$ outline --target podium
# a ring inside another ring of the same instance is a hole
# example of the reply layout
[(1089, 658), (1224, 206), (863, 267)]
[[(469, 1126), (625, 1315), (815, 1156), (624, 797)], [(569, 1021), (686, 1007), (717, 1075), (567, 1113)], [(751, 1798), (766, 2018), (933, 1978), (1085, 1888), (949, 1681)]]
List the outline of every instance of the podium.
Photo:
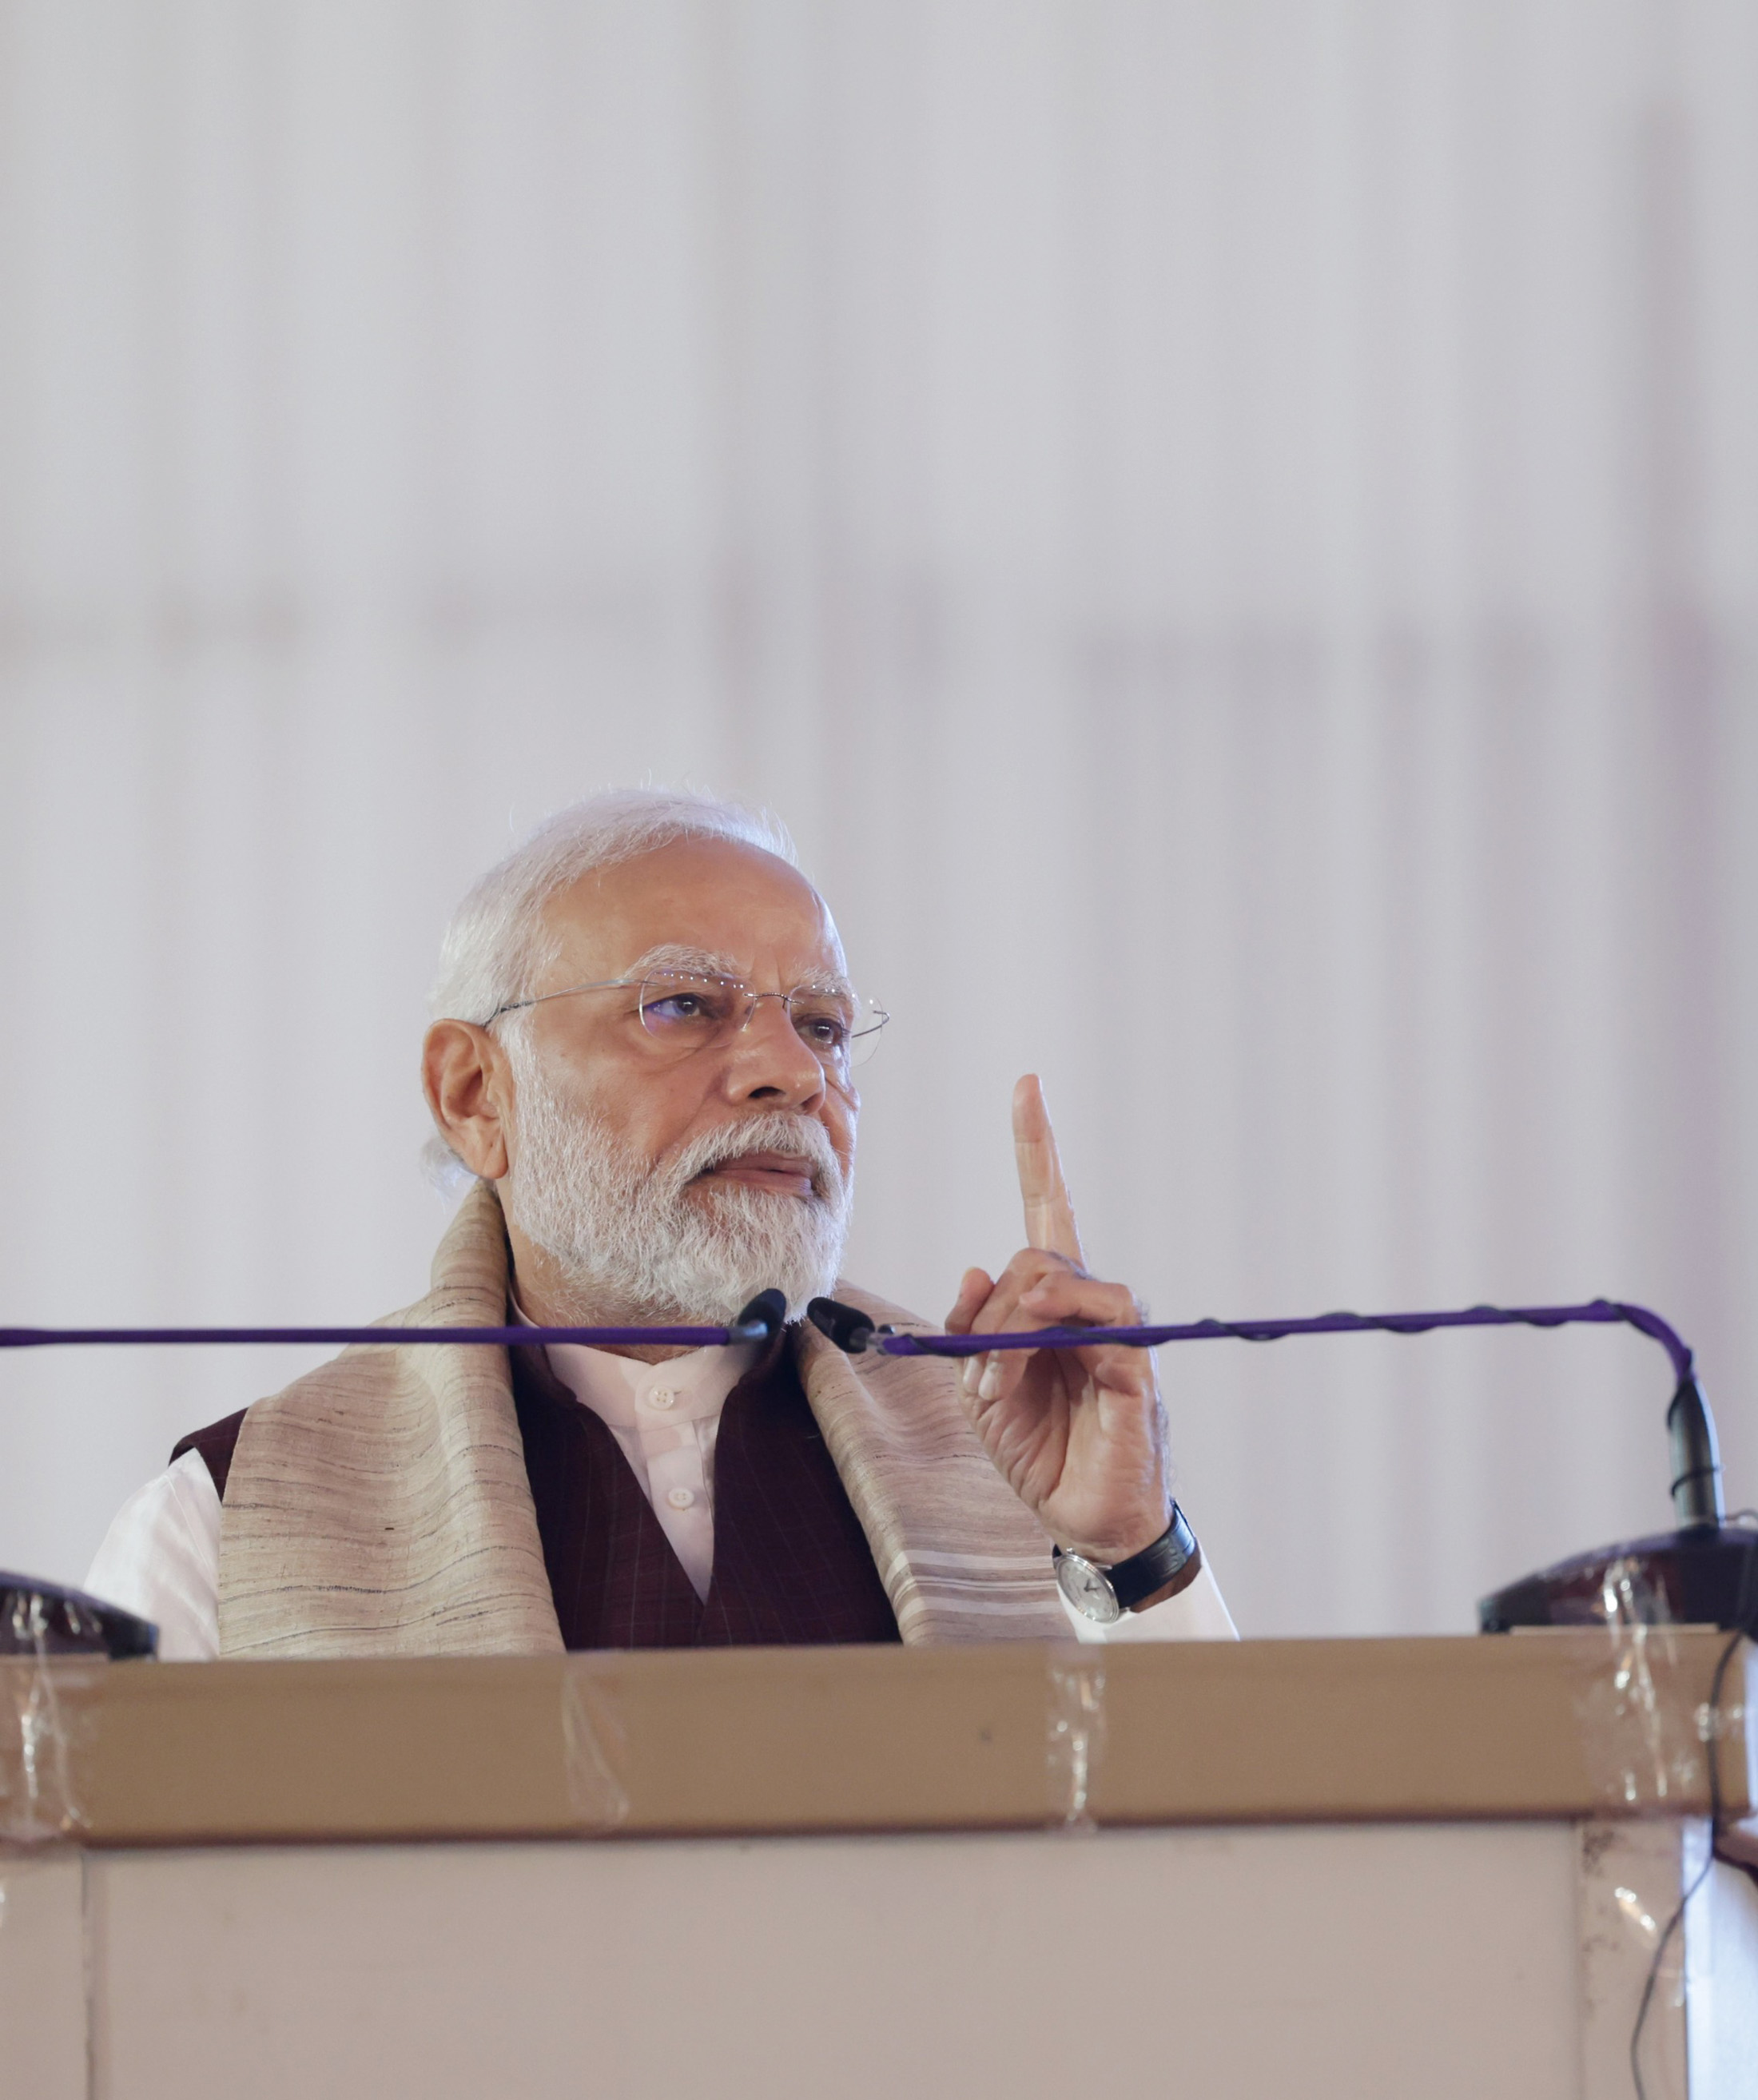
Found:
[[(1475, 1639), (965, 1648), (742, 1650), (398, 1662), (0, 1665), (0, 1816), (15, 1840), (0, 1861), (0, 2016), (6, 2089), (41, 2100), (278, 2100), (284, 2096), (608, 2096), (1066, 2100), (1086, 2093), (1320, 2100), (1628, 2100), (1630, 2037), (1662, 1930), (1705, 1859), (1712, 1752), (1725, 1811), (1746, 1818), (1756, 1798), (1747, 1654), (1735, 1657), (1713, 1729), (1706, 1702), (1725, 1637), (1707, 1629), (1624, 1629)], [(1737, 1868), (1713, 1866), (1664, 1955), (1644, 2028), (1641, 2062), (1650, 2100), (1751, 2094), (1758, 2064), (1758, 1890)]]

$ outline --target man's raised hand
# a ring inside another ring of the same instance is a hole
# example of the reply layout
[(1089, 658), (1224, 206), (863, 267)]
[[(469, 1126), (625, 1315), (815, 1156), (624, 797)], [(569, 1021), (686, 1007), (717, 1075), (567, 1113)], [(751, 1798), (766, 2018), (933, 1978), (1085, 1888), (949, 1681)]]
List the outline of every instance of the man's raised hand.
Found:
[[(1165, 1427), (1152, 1352), (1113, 1345), (1075, 1350), (1005, 1351), (965, 1360), (961, 1389), (966, 1410), (992, 1460), (1058, 1542), (1107, 1565), (1142, 1550), (1164, 1531), (1172, 1510)], [(1027, 1244), (994, 1280), (979, 1268), (968, 1270), (945, 1326), (954, 1334), (1031, 1331), (1050, 1326), (1133, 1325), (1142, 1317), (1138, 1302), (1127, 1288), (1089, 1276), (1041, 1088), (1033, 1074), (1017, 1084), (1013, 1100), (1014, 1134)]]

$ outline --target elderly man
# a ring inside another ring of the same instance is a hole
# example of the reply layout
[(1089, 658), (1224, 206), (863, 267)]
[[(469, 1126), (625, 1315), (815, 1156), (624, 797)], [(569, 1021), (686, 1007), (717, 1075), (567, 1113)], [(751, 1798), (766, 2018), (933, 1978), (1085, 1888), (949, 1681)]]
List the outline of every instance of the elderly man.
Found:
[[(837, 1282), (851, 1195), (859, 1099), (851, 1074), (885, 1017), (854, 995), (834, 924), (778, 827), (702, 797), (626, 792), (585, 802), (552, 819), (466, 897), (446, 936), (422, 1070), (440, 1161), (470, 1185), (435, 1259), (431, 1294), (390, 1325), (723, 1326), (766, 1287), (786, 1295), (790, 1322), (763, 1343), (704, 1348), (408, 1345), (360, 1348), (178, 1445), (169, 1471), (130, 1498), (99, 1549), (87, 1586), (157, 1621), (167, 1658), (550, 1652), (563, 1648), (1040, 1637), (1230, 1637), (1232, 1623), (1173, 1496), (1153, 1356), (1112, 1347), (950, 1360), (844, 1356), (800, 1314), (822, 1294), (901, 1326), (911, 1317)], [(974, 1334), (1133, 1319), (1132, 1294), (1087, 1274), (1036, 1081), (1016, 1092), (1015, 1133), (1029, 1243), (997, 1277), (968, 1270), (947, 1326)]]

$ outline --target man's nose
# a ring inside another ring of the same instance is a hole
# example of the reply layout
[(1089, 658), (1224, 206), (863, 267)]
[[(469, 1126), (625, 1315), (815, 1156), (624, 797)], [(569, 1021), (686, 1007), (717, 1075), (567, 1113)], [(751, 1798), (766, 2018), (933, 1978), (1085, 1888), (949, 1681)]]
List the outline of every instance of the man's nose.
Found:
[(766, 1101), (803, 1108), (811, 1106), (824, 1092), (827, 1077), (822, 1063), (795, 1029), (787, 1003), (780, 995), (754, 995), (744, 1025), (732, 1038), (728, 1067), (731, 1088), (740, 1099)]

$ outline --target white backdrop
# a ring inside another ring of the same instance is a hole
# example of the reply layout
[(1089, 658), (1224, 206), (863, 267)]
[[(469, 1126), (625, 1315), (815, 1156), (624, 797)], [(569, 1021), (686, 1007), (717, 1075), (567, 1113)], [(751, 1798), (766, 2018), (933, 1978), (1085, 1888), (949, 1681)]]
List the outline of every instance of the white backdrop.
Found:
[[(1001, 1261), (1018, 1238), (1006, 1116), (1014, 1074), (1044, 1071), (1093, 1260), (1172, 1318), (1627, 1294), (1666, 1311), (1699, 1347), (1739, 1499), (1758, 1499), (1758, 1323), (1754, 1317), (1758, 764), (1758, 10), (1650, 1), (986, 0), (260, 2), (0, 0), (0, 1321), (358, 1320), (417, 1295), (442, 1212), (419, 1178), (414, 1058), (438, 930), (457, 893), (527, 821), (603, 783), (688, 779), (774, 805), (839, 911), (859, 976), (897, 1014), (868, 1084), (855, 1274), (937, 1315), (967, 1261)], [(1191, 1347), (1164, 1357), (1187, 1502), (1248, 1632), (1463, 1629), (1478, 1591), (1563, 1552), (1665, 1522), (1664, 1358), (1633, 1335), (1590, 1333)], [(189, 1429), (278, 1384), (299, 1359), (73, 1352), (0, 1357), (0, 1562), (77, 1578), (117, 1501)]]

